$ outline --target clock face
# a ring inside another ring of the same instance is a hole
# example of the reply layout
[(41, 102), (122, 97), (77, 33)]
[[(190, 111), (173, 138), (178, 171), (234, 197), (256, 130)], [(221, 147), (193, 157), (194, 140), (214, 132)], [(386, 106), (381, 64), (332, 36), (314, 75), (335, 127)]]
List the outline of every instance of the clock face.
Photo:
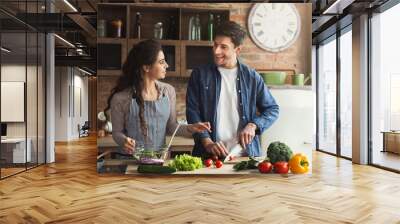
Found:
[(251, 10), (248, 19), (248, 27), (250, 35), (254, 42), (260, 47), (266, 50), (274, 52), (282, 51), (290, 46), (298, 37), (300, 30), (300, 17), (297, 10), (294, 5), (285, 3), (257, 3)]

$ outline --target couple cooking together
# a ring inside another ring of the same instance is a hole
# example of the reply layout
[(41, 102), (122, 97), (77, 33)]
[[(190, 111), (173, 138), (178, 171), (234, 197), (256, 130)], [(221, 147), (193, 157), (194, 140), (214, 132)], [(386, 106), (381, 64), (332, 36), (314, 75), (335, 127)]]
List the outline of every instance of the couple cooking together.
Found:
[[(270, 127), (277, 118), (279, 113), (279, 108), (260, 75), (255, 70), (244, 64), (238, 58), (246, 32), (240, 25), (231, 21), (222, 24), (216, 29), (213, 48), (213, 55), (214, 63), (206, 65), (193, 69), (187, 88), (186, 99), (186, 117), (189, 124), (180, 126), (176, 134), (182, 136), (194, 136), (195, 144), (192, 155), (203, 157), (214, 155), (224, 158), (228, 153), (230, 149), (238, 143), (243, 147), (245, 155), (254, 157), (263, 155), (260, 143), (260, 136), (263, 131)], [(165, 145), (165, 135), (172, 134), (178, 125), (176, 114), (176, 95), (174, 87), (158, 80), (165, 78), (167, 65), (160, 43), (154, 40), (145, 40), (135, 45), (130, 52), (122, 68), (123, 72), (107, 101), (108, 105), (106, 110), (111, 109), (111, 119), (113, 126), (113, 139), (124, 149), (125, 153), (132, 154), (139, 145), (150, 145), (157, 149)]]

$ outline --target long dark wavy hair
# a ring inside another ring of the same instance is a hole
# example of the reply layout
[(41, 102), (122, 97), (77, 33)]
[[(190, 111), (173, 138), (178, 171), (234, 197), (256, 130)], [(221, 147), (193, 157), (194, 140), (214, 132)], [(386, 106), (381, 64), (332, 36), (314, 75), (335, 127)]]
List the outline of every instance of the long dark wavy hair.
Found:
[(104, 111), (107, 117), (107, 112), (110, 108), (112, 99), (115, 94), (122, 91), (128, 89), (132, 89), (132, 97), (135, 98), (139, 106), (139, 115), (141, 130), (144, 136), (147, 136), (147, 126), (146, 122), (144, 118), (144, 102), (142, 94), (144, 80), (143, 73), (143, 65), (153, 65), (157, 61), (157, 57), (162, 48), (161, 44), (155, 40), (150, 39), (148, 40), (142, 41), (133, 46), (129, 53), (127, 58), (123, 65), (122, 70), (122, 74), (118, 80), (117, 84), (112, 90), (110, 95), (107, 100), (107, 106)]

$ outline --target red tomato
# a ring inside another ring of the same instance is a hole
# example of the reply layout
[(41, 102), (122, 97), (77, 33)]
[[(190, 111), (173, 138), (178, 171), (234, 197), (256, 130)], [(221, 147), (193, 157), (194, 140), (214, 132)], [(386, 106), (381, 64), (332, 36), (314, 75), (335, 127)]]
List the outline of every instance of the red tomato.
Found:
[(279, 162), (274, 163), (274, 171), (275, 173), (284, 174), (288, 173), (289, 169), (289, 166), (287, 162), (283, 161), (279, 161)]
[(206, 159), (208, 160), (204, 160), (206, 161), (204, 162), (206, 167), (210, 167), (213, 163), (212, 159)]
[(271, 172), (271, 171), (273, 167), (271, 163), (267, 161), (264, 161), (258, 164), (258, 169), (260, 173), (267, 173)]
[(222, 161), (218, 160), (215, 162), (216, 169), (217, 168), (219, 168), (223, 166), (223, 165)]
[(214, 161), (217, 161), (218, 160), (218, 156), (216, 155), (214, 155), (210, 158)]

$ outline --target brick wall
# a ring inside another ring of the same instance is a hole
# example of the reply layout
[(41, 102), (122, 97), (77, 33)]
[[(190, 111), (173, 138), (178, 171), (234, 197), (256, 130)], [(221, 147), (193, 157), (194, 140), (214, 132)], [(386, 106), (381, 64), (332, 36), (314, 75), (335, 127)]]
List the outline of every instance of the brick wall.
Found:
[[(301, 17), (301, 30), (298, 38), (292, 46), (282, 52), (276, 53), (270, 53), (256, 46), (249, 36), (246, 39), (240, 56), (243, 62), (258, 70), (272, 70), (276, 69), (287, 70), (291, 70), (295, 73), (311, 74), (311, 47), (312, 43), (311, 28), (311, 4), (295, 4)], [(180, 78), (168, 78), (164, 81), (171, 84), (175, 87), (177, 95), (177, 109), (178, 119), (185, 119), (185, 102), (187, 82), (188, 79)], [(220, 3), (231, 8), (230, 19), (237, 22), (247, 28), (247, 17), (253, 4), (243, 3)], [(115, 85), (116, 77), (98, 77), (98, 111), (103, 110), (106, 104), (106, 100), (113, 86)], [(191, 7), (218, 8), (220, 4), (200, 3), (188, 3), (184, 6)], [(292, 77), (288, 76), (286, 82), (290, 83)]]
[[(97, 77), (97, 111), (102, 111), (106, 108), (107, 99), (110, 94), (112, 89), (116, 84), (118, 77), (102, 76)], [(176, 104), (178, 120), (186, 119), (185, 112), (185, 103), (187, 83), (188, 79), (186, 78), (167, 78), (161, 81), (169, 83), (174, 86), (176, 92), (177, 98), (177, 106)]]

